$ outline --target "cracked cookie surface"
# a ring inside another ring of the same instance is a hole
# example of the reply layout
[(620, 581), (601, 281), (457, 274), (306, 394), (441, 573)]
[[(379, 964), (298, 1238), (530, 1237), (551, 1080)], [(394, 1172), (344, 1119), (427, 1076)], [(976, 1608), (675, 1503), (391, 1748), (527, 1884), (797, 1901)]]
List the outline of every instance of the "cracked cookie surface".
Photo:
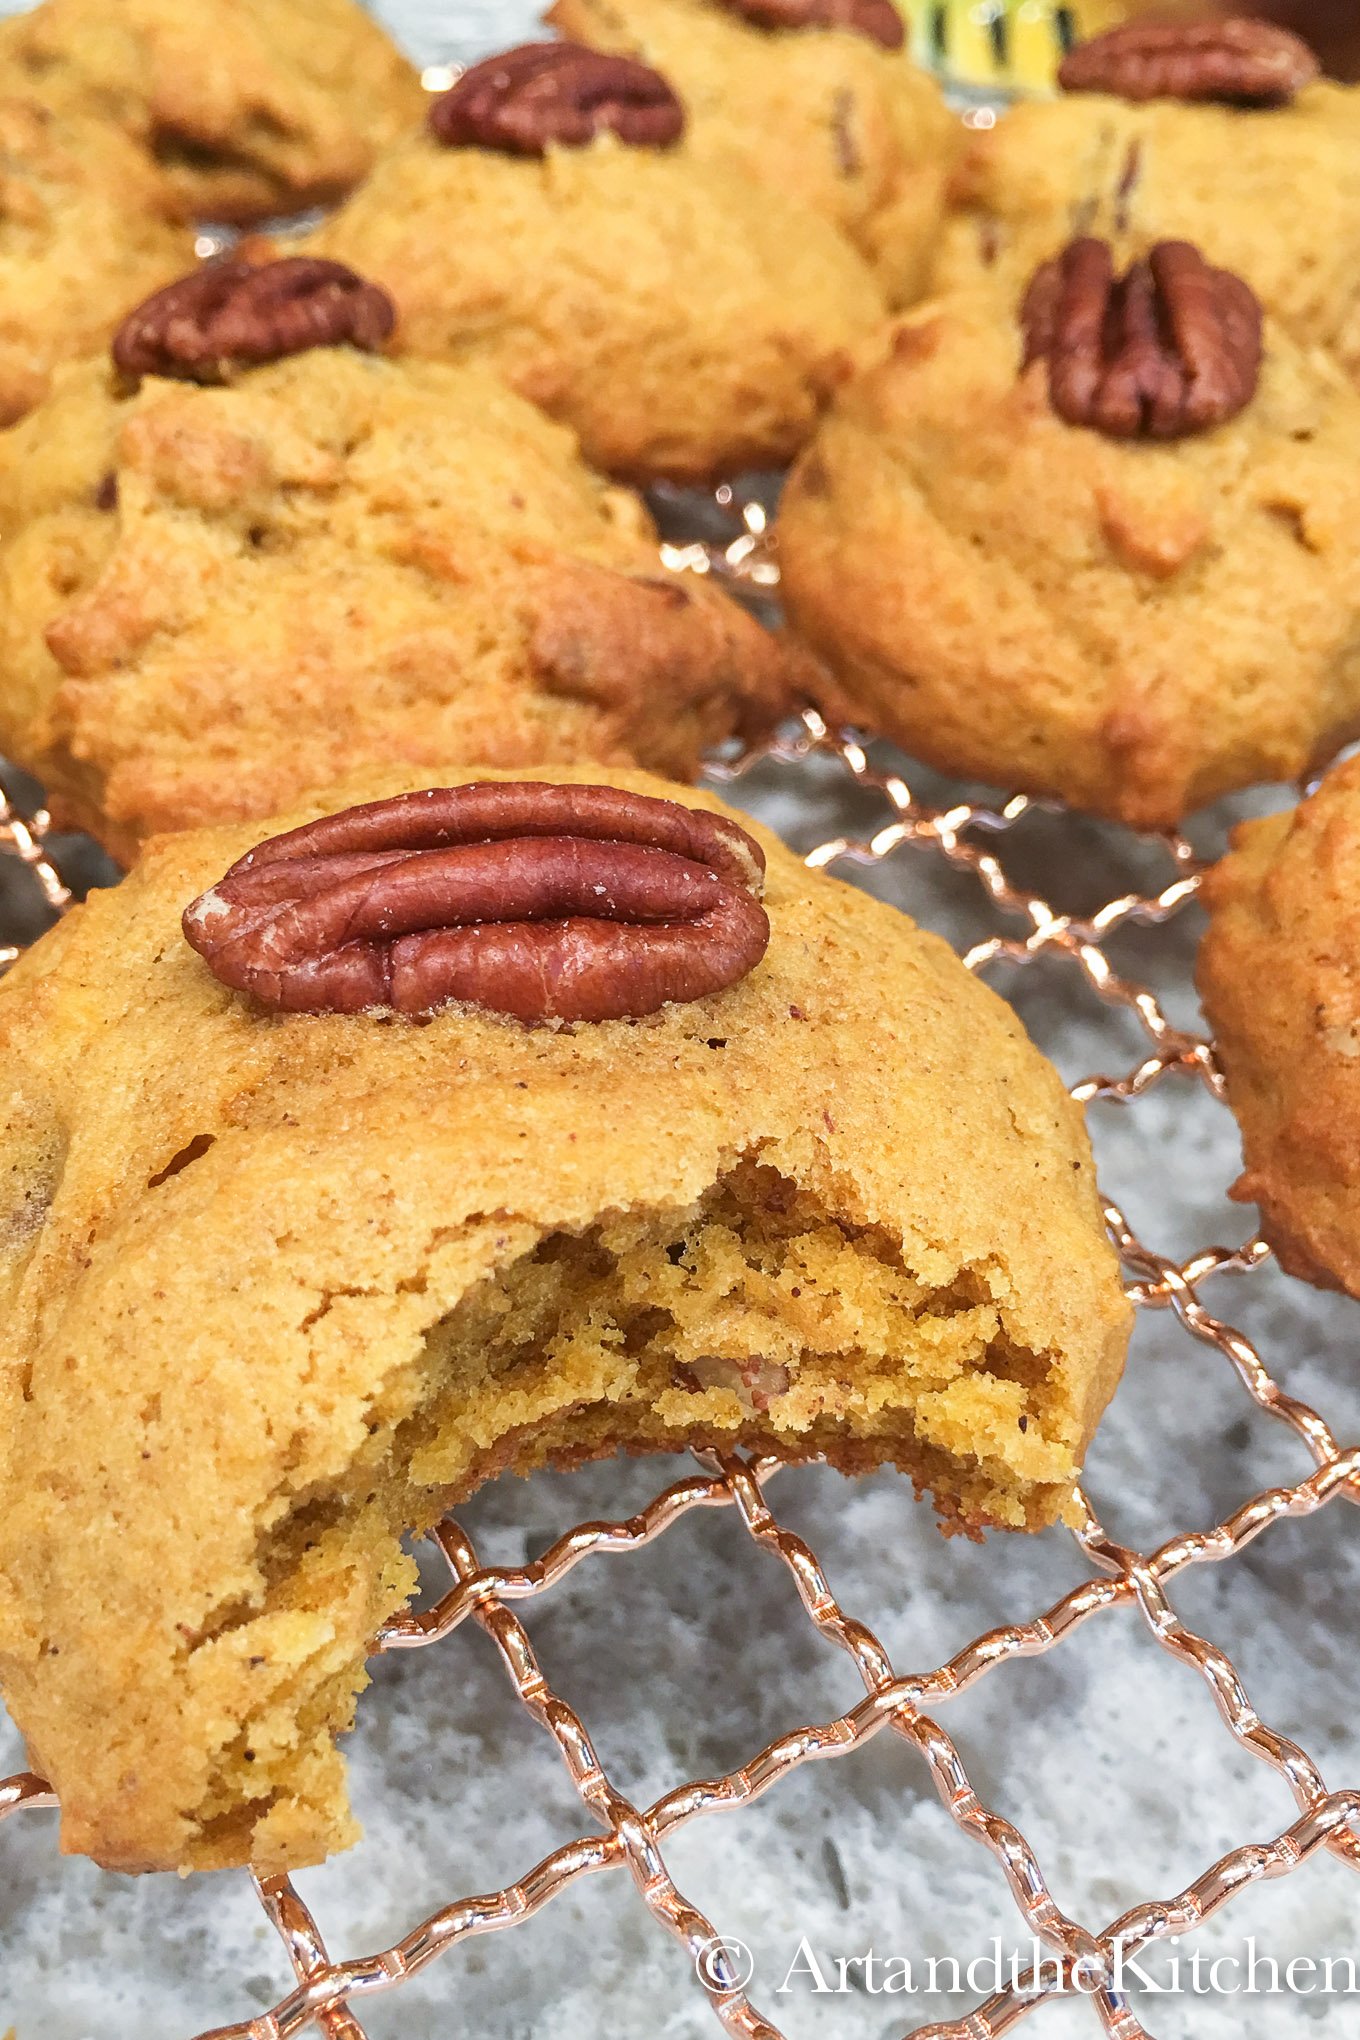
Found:
[(900, 49), (886, 49), (862, 32), (825, 28), (767, 29), (756, 26), (716, 0), (558, 0), (548, 17), (563, 33), (600, 48), (634, 54), (669, 77), (684, 101), (691, 145), (696, 155), (738, 163), (744, 174), (822, 215), (849, 237), (875, 270), (892, 307), (904, 306), (920, 295), (941, 223), (946, 176), (964, 133), (935, 82)]
[(691, 776), (706, 745), (777, 717), (787, 698), (794, 655), (712, 585), (664, 576), (643, 505), (583, 466), (568, 433), (478, 371), (325, 347), (247, 371), (222, 389), (148, 378), (130, 395), (99, 361), (72, 368), (48, 403), (0, 444), (0, 745), (42, 778), (62, 815), (125, 859), (149, 831), (267, 812), (368, 757), (418, 761), (470, 755), (498, 764), (592, 757)]
[[(95, 895), (27, 953), (0, 990), (0, 1686), (62, 1800), (64, 1846), (123, 1869), (253, 1862), (263, 1872), (309, 1863), (355, 1838), (335, 1736), (350, 1723), (372, 1637), (415, 1586), (401, 1539), (494, 1472), (700, 1443), (826, 1457), (847, 1472), (895, 1461), (959, 1529), (1034, 1527), (1056, 1519), (1121, 1366), (1129, 1315), (1104, 1233), (1081, 1116), (1008, 1007), (895, 910), (808, 869), (764, 831), (769, 950), (740, 984), (639, 1021), (528, 1030), (489, 1013), (448, 1007), (417, 1026), (386, 1014), (278, 1017), (223, 988), (180, 935), (182, 909), (259, 837), (257, 825), (159, 839), (120, 888)], [(373, 772), (276, 821), (280, 827), (426, 781)], [(609, 783), (674, 797), (645, 775), (607, 774)]]

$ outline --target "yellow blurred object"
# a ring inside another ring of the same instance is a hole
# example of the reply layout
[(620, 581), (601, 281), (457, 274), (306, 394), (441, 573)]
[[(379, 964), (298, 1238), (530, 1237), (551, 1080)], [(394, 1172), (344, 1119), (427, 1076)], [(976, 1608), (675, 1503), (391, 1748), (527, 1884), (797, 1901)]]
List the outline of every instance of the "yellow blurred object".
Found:
[(909, 0), (914, 56), (950, 84), (981, 93), (1040, 92), (1051, 89), (1060, 57), (1073, 42), (1103, 30), (1141, 10), (1136, 0), (1071, 0), (1066, 6), (1054, 0)]

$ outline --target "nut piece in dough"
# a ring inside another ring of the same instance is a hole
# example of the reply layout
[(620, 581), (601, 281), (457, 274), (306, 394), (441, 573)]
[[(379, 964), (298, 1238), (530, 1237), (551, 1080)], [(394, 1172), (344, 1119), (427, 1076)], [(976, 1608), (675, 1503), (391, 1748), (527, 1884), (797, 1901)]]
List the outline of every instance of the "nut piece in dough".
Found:
[(334, 201), (364, 176), (377, 151), (422, 120), (426, 100), (417, 74), (357, 0), (91, 0), (42, 0), (37, 7), (0, 24), (0, 91), (35, 91), (65, 116), (80, 113), (123, 129), (154, 163), (166, 198), (182, 218), (247, 223)]
[(453, 754), (520, 766), (549, 758), (642, 763), (682, 778), (694, 775), (702, 751), (735, 731), (757, 733), (782, 713), (796, 678), (794, 653), (713, 584), (663, 573), (649, 519), (637, 499), (587, 470), (567, 433), (477, 369), (322, 347), (239, 373), (227, 388), (147, 377), (132, 390), (103, 362), (73, 368), (48, 403), (0, 442), (0, 747), (43, 779), (57, 811), (125, 859), (154, 830), (268, 813), (366, 758), (436, 763)]
[(1162, 98), (1260, 108), (1285, 106), (1319, 75), (1319, 63), (1307, 44), (1287, 30), (1261, 21), (1235, 17), (1204, 22), (1184, 23), (1134, 20), (1119, 25), (1076, 46), (1059, 67), (1059, 83), (1064, 91), (1108, 94), (1133, 102)]
[(202, 382), (228, 382), (236, 370), (312, 349), (346, 344), (375, 351), (391, 336), (396, 312), (387, 294), (339, 264), (295, 256), (261, 262), (226, 256), (203, 264), (146, 300), (126, 317), (112, 340), (112, 360), (125, 377), (152, 375)]
[(183, 933), (219, 980), (276, 1012), (361, 1013), (379, 1009), (420, 1016), (453, 1002), (539, 1024), (647, 1017), (668, 1004), (704, 998), (737, 982), (759, 963), (769, 942), (769, 920), (761, 907), (765, 857), (753, 839), (725, 816), (606, 785), (568, 786), (524, 779), (428, 788), (352, 807), (256, 845), (183, 913)]
[(1162, 242), (1118, 277), (1108, 243), (1083, 236), (1035, 273), (1019, 311), (1026, 344), (1021, 368), (1045, 360), (1050, 401), (1059, 417), (1121, 439), (1175, 439), (1215, 428), (1242, 410), (1256, 394), (1261, 360), (1261, 312), (1252, 290), (1233, 274), (1210, 267), (1191, 243)]
[(1054, 415), (1044, 360), (1020, 373), (1025, 347), (1016, 314), (986, 292), (937, 301), (905, 319), (887, 356), (845, 393), (789, 477), (776, 528), (789, 617), (830, 667), (854, 716), (943, 770), (1005, 789), (1054, 796), (1141, 828), (1170, 828), (1198, 806), (1255, 781), (1293, 778), (1360, 723), (1360, 395), (1330, 360), (1269, 329), (1259, 386), (1249, 405), (1218, 428), (1169, 442), (1114, 439)]
[[(182, 908), (258, 838), (256, 825), (161, 839), (122, 886), (95, 894), (0, 982), (0, 1314), (9, 1387), (0, 1444), (0, 1689), (62, 1801), (63, 1845), (125, 1870), (251, 1863), (265, 1874), (310, 1863), (355, 1838), (335, 1736), (350, 1723), (372, 1640), (416, 1584), (400, 1540), (497, 1472), (694, 1444), (827, 1458), (848, 1474), (895, 1461), (959, 1530), (1038, 1527), (1059, 1517), (1122, 1362), (1130, 1315), (1103, 1227), (1081, 1115), (1007, 1006), (896, 910), (806, 867), (765, 832), (770, 948), (739, 984), (651, 1017), (549, 1030), (450, 1006), (419, 1025), (390, 1016), (266, 1016), (218, 983), (178, 933)], [(424, 783), (371, 772), (271, 824), (276, 829)], [(641, 775), (609, 774), (609, 783), (658, 799), (674, 790)]]
[(727, 9), (764, 30), (799, 30), (836, 29), (864, 37), (889, 51), (901, 50), (906, 40), (906, 24), (893, 0), (719, 0)]
[(605, 131), (631, 147), (665, 147), (678, 140), (684, 129), (684, 109), (666, 78), (630, 56), (611, 56), (565, 40), (523, 45), (473, 66), (431, 105), (427, 127), (441, 145), (484, 147), (515, 155), (543, 157), (550, 146), (584, 147)]

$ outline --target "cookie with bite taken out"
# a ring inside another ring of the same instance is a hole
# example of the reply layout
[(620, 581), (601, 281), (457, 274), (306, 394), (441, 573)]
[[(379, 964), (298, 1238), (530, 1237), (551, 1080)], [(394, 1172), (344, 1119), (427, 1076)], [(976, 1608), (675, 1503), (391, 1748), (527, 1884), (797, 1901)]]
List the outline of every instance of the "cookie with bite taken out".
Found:
[(68, 915), (0, 984), (0, 1690), (61, 1800), (63, 1846), (120, 1869), (304, 1866), (355, 1839), (336, 1736), (349, 1725), (374, 1639), (401, 1616), (417, 1580), (402, 1540), (496, 1473), (695, 1445), (827, 1459), (846, 1473), (896, 1463), (958, 1529), (1035, 1528), (1059, 1518), (1122, 1363), (1130, 1316), (1104, 1230), (1081, 1115), (1008, 1007), (895, 910), (818, 872), (712, 799), (633, 774), (586, 767), (508, 775), (373, 769), (269, 822), (159, 838), (129, 879)]
[(56, 812), (126, 860), (152, 831), (267, 812), (362, 759), (433, 762), (455, 749), (501, 765), (547, 758), (637, 762), (687, 778), (709, 744), (778, 719), (794, 686), (796, 655), (711, 583), (665, 575), (643, 505), (584, 466), (571, 435), (478, 367), (385, 354), (396, 313), (384, 292), (336, 263), (297, 256), (259, 265), (240, 258), (203, 267), (142, 306), (121, 327), (112, 352), (66, 371), (50, 399), (0, 445), (0, 746), (45, 782)]

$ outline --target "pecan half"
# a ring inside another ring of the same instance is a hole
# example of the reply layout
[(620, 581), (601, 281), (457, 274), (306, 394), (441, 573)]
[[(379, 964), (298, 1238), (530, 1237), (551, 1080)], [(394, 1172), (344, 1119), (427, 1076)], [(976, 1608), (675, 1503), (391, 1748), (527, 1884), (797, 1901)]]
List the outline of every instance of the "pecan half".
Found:
[(1181, 24), (1134, 20), (1077, 45), (1064, 60), (1057, 75), (1064, 91), (1106, 93), (1133, 102), (1164, 98), (1252, 107), (1283, 106), (1319, 74), (1319, 62), (1307, 44), (1287, 30), (1259, 20), (1231, 17), (1217, 21)]
[(151, 374), (195, 381), (224, 381), (234, 366), (264, 363), (318, 347), (348, 344), (371, 350), (380, 347), (395, 327), (395, 309), (389, 295), (342, 264), (317, 258), (291, 257), (261, 264), (230, 257), (209, 263), (149, 297), (126, 318), (113, 337), (113, 362), (122, 373), (134, 377)]
[(346, 810), (265, 842), (245, 856), (183, 915), (184, 934), (221, 981), (283, 1011), (353, 1013), (380, 1007), (421, 1014), (449, 1001), (464, 1002), (533, 1022), (646, 1016), (672, 1001), (699, 1000), (740, 980), (761, 960), (770, 929), (762, 906), (764, 855), (744, 830), (720, 815), (605, 786), (490, 781), (413, 793)]
[(722, 0), (727, 9), (756, 26), (769, 30), (792, 29), (840, 29), (863, 35), (889, 50), (901, 49), (905, 38), (904, 22), (892, 0)]
[(1196, 248), (1186, 242), (1161, 242), (1118, 279), (1108, 243), (1084, 237), (1035, 272), (1019, 314), (1026, 341), (1022, 369), (1041, 359), (1047, 361), (1049, 398), (1055, 412), (1071, 424), (1089, 426), (1113, 438), (1171, 440), (1214, 428), (1239, 413), (1256, 393), (1262, 350), (1260, 305), (1248, 285), (1232, 273), (1210, 267)]
[(480, 146), (515, 155), (542, 156), (550, 144), (584, 147), (602, 130), (612, 131), (624, 144), (661, 148), (678, 141), (686, 120), (680, 99), (660, 74), (631, 57), (605, 53), (567, 40), (523, 45), (473, 66), (429, 108), (428, 125), (436, 140), (448, 146)]

